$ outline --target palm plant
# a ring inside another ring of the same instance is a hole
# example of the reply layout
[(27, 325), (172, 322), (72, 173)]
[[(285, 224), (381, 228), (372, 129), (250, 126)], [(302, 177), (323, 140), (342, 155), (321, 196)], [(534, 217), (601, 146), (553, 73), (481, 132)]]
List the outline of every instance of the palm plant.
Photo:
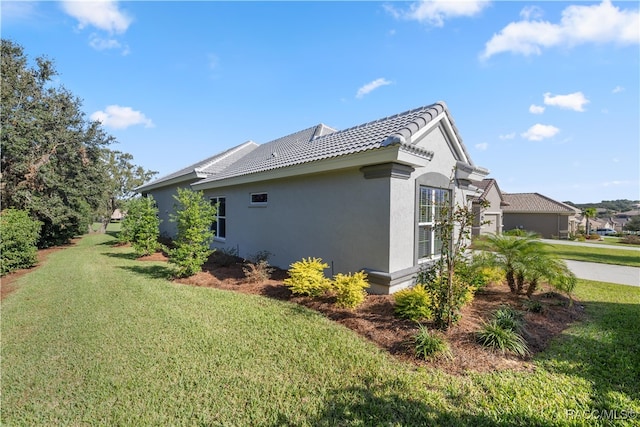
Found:
[(523, 274), (525, 259), (543, 251), (544, 246), (534, 233), (530, 233), (520, 237), (500, 235), (490, 235), (485, 238), (476, 242), (476, 248), (489, 251), (488, 260), (491, 265), (502, 268), (505, 272), (507, 283), (512, 293), (516, 294), (522, 292), (524, 284), (525, 278)]
[(591, 231), (590, 228), (590, 224), (589, 220), (590, 218), (594, 218), (596, 216), (597, 212), (596, 208), (590, 207), (592, 208), (586, 208), (583, 210), (583, 214), (586, 220), (586, 226), (585, 231), (586, 229), (586, 235), (589, 236)]

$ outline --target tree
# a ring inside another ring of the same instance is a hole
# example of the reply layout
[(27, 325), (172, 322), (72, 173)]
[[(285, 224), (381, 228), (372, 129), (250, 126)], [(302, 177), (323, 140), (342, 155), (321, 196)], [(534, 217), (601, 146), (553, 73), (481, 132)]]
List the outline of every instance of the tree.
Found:
[(590, 226), (590, 222), (589, 219), (591, 218), (595, 218), (597, 213), (597, 212), (596, 208), (590, 207), (592, 208), (585, 208), (582, 212), (586, 220), (586, 226), (585, 230), (587, 236), (591, 234)]
[(630, 219), (631, 220), (624, 225), (624, 230), (637, 232), (640, 231), (640, 216), (635, 216)]
[(449, 201), (444, 201), (439, 207), (439, 213), (436, 219), (436, 229), (442, 243), (439, 260), (432, 267), (421, 270), (417, 278), (417, 282), (424, 285), (431, 297), (432, 312), (435, 324), (440, 328), (447, 329), (458, 320), (460, 309), (473, 298), (474, 287), (461, 276), (455, 273), (461, 264), (466, 262), (466, 254), (470, 244), (471, 232), (475, 216), (469, 206), (460, 206), (452, 207)]
[(210, 248), (214, 235), (211, 226), (216, 218), (216, 207), (203, 198), (202, 192), (179, 188), (174, 198), (177, 203), (175, 214), (171, 214), (170, 220), (177, 224), (177, 234), (174, 242), (175, 248), (169, 252), (169, 261), (177, 266), (177, 277), (187, 277), (201, 271), (202, 266), (213, 252)]
[(104, 163), (107, 179), (107, 185), (104, 202), (104, 210), (100, 214), (102, 225), (103, 233), (114, 211), (119, 208), (123, 208), (123, 203), (132, 198), (135, 194), (134, 189), (142, 185), (147, 182), (157, 174), (157, 171), (145, 170), (143, 167), (132, 164), (133, 157), (131, 154), (113, 150), (105, 149), (103, 153), (104, 159)]
[(158, 241), (160, 220), (158, 217), (158, 210), (152, 196), (140, 197), (129, 200), (126, 204), (127, 213), (122, 222), (122, 227), (120, 235), (122, 241), (130, 242), (137, 256), (149, 255), (153, 253), (158, 249), (160, 245)]
[(542, 247), (541, 243), (532, 232), (527, 235), (520, 237), (501, 235), (489, 235), (484, 238), (477, 241), (475, 246), (479, 249), (489, 251), (489, 260), (491, 264), (504, 270), (510, 291), (515, 294), (520, 293), (524, 284), (522, 274), (522, 261), (525, 255), (534, 254)]
[(52, 79), (57, 74), (51, 61), (42, 57), (37, 58), (35, 67), (29, 67), (22, 47), (10, 41), (2, 40), (1, 87), (1, 171), (0, 202), (2, 206), (26, 210), (35, 219), (43, 223), (38, 246), (43, 247), (64, 243), (73, 237), (86, 232), (94, 212), (99, 209), (104, 199), (107, 179), (103, 165), (103, 149), (114, 140), (102, 130), (100, 123), (87, 121), (80, 109), (81, 101), (64, 88), (52, 86)]

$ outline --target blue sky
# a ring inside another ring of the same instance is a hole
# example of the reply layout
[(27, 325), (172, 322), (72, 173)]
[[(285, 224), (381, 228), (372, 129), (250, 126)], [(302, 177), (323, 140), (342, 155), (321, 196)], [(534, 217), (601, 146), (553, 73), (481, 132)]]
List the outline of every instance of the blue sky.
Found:
[(54, 60), (59, 74), (57, 82), (82, 99), (85, 116), (102, 121), (106, 131), (119, 140), (113, 148), (133, 154), (135, 163), (164, 175), (247, 140), (262, 143), (320, 123), (342, 129), (439, 101), (446, 102), (474, 163), (490, 170), (504, 192), (538, 192), (561, 201), (581, 203), (618, 199), (640, 199), (640, 20), (637, 1), (568, 2), (474, 1), (439, 2), (212, 2), (78, 2), (1, 2), (1, 36), (21, 44), (30, 58), (44, 55)]

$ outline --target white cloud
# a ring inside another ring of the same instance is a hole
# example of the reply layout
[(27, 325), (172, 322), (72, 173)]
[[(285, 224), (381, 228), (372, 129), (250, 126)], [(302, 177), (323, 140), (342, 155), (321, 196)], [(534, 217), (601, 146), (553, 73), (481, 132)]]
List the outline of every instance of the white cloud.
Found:
[(383, 78), (379, 78), (366, 84), (358, 89), (356, 94), (356, 98), (361, 98), (365, 95), (382, 86), (389, 85), (393, 82), (387, 80)]
[(620, 86), (616, 86), (612, 91), (612, 93), (619, 93), (624, 91), (625, 89), (624, 87)]
[(529, 108), (529, 112), (533, 114), (540, 114), (544, 113), (545, 109), (545, 107), (532, 104)]
[(133, 110), (131, 107), (124, 107), (116, 105), (110, 105), (105, 108), (105, 111), (96, 111), (90, 116), (91, 120), (100, 121), (104, 126), (116, 129), (124, 129), (131, 126), (141, 124), (147, 127), (154, 127), (152, 120), (147, 118), (142, 112)]
[(510, 140), (515, 138), (516, 134), (517, 133), (513, 132), (508, 134), (499, 135), (499, 139), (504, 140)]
[(549, 93), (544, 93), (544, 104), (572, 110), (582, 112), (584, 111), (584, 105), (590, 102), (581, 91), (569, 94), (565, 95), (557, 95), (553, 96)]
[(437, 27), (442, 27), (445, 20), (460, 17), (466, 17), (473, 16), (481, 12), (490, 2), (486, 0), (424, 0), (410, 4), (409, 10), (400, 11), (388, 5), (385, 6), (386, 10), (393, 15), (396, 19), (401, 18), (413, 20)]
[(36, 3), (30, 2), (23, 2), (10, 1), (2, 3), (2, 14), (3, 22), (6, 20), (25, 20), (35, 18), (37, 17)]
[(526, 6), (521, 10), (520, 15), (523, 19), (527, 20), (534, 19), (538, 19), (542, 17), (543, 15), (543, 11), (540, 7), (536, 6)]
[(475, 148), (480, 151), (485, 151), (488, 149), (489, 145), (488, 143), (479, 143), (475, 145)]
[(112, 34), (115, 33), (122, 34), (127, 30), (133, 19), (123, 11), (119, 10), (117, 1), (104, 0), (88, 1), (71, 1), (62, 1), (62, 6), (65, 12), (78, 20), (80, 30), (90, 25), (101, 30), (107, 31)]
[(522, 54), (526, 56), (534, 54), (539, 55), (543, 48), (548, 48), (556, 46), (569, 47), (586, 43), (602, 44), (607, 43), (615, 43), (623, 45), (640, 43), (640, 11), (629, 9), (622, 10), (612, 5), (610, 0), (604, 0), (601, 4), (588, 6), (578, 5), (569, 6), (563, 10), (559, 24), (538, 20), (529, 20), (534, 16), (528, 11), (521, 13), (524, 20), (510, 23), (486, 43), (481, 59), (486, 59), (498, 53), (509, 52)]
[(544, 139), (554, 137), (559, 131), (559, 129), (551, 125), (535, 124), (527, 130), (527, 132), (522, 133), (521, 136), (526, 139), (532, 141), (540, 141)]
[(122, 54), (126, 55), (130, 53), (129, 46), (124, 46), (117, 40), (110, 38), (102, 38), (95, 34), (91, 34), (89, 42), (89, 45), (96, 50), (121, 49), (122, 49)]

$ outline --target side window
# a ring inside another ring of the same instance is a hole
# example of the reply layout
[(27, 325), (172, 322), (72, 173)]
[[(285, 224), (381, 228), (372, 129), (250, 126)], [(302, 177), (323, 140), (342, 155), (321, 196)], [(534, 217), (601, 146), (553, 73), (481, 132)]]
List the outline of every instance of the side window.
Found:
[(264, 192), (262, 193), (251, 193), (250, 198), (250, 204), (256, 206), (266, 206), (268, 201), (268, 193)]
[(217, 208), (216, 218), (214, 222), (211, 227), (215, 234), (214, 237), (215, 239), (224, 240), (226, 237), (226, 197), (212, 197), (211, 200), (211, 204), (216, 206)]
[(449, 190), (420, 186), (418, 200), (418, 231), (417, 235), (418, 243), (418, 259), (432, 258), (441, 255), (442, 241), (439, 231), (436, 225), (441, 216), (441, 206), (449, 200)]

